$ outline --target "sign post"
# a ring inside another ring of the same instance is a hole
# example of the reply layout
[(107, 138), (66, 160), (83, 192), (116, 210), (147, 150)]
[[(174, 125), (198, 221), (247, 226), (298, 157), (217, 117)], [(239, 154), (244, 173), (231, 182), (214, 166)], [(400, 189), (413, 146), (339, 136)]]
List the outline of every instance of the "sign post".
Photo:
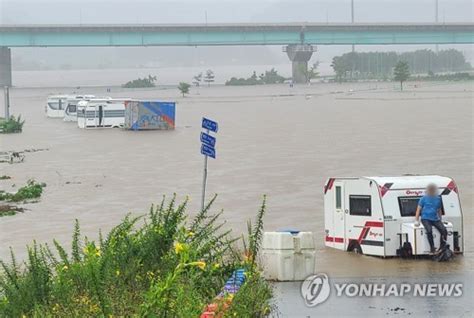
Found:
[(5, 110), (4, 115), (6, 120), (9, 120), (10, 116), (10, 110), (9, 112), (10, 106), (9, 89), (8, 85), (7, 87), (6, 85), (4, 88), (4, 96), (5, 106), (4, 104)]
[(207, 171), (208, 157), (215, 159), (216, 157), (215, 144), (216, 146), (216, 138), (210, 134), (211, 131), (217, 134), (218, 126), (217, 122), (211, 120), (203, 117), (202, 122), (202, 128), (205, 129), (205, 132), (201, 132), (200, 138), (201, 144), (201, 152), (204, 156), (204, 160), (203, 179), (202, 191), (201, 210), (204, 210), (205, 204), (205, 198), (207, 178)]

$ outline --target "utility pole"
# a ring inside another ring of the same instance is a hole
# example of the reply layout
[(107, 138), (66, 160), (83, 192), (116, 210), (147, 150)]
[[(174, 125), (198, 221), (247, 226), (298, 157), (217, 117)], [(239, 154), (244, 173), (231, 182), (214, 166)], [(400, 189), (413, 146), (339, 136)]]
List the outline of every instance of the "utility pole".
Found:
[(5, 113), (4, 111), (5, 116), (5, 120), (7, 120), (8, 121), (10, 117), (10, 110), (9, 112), (10, 104), (9, 91), (9, 87), (7, 86), (4, 87), (4, 91)]
[[(354, 0), (351, 0), (351, 22), (353, 25), (355, 21), (354, 16)], [(352, 48), (352, 52), (355, 52), (355, 46), (353, 43)]]
[[(435, 23), (438, 24), (439, 22), (439, 0), (435, 0)], [(439, 46), (437, 43), (435, 47), (436, 53), (440, 52), (439, 51)]]

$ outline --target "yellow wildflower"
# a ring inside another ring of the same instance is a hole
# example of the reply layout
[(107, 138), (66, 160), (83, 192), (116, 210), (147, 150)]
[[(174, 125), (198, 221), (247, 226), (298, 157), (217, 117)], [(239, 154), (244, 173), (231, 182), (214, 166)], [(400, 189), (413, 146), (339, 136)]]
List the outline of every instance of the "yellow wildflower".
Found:
[(188, 237), (192, 237), (196, 234), (194, 232), (190, 231), (187, 233)]
[(192, 262), (187, 265), (194, 266), (196, 266), (200, 268), (202, 270), (204, 270), (206, 266), (206, 263), (202, 261), (194, 261), (196, 262)]
[(101, 256), (101, 254), (100, 250), (96, 250), (95, 255), (95, 256), (99, 256), (97, 257)]
[(120, 271), (118, 270), (116, 270), (116, 276), (120, 276)]
[(65, 271), (68, 270), (68, 266), (66, 265), (64, 265), (62, 269)]
[(176, 242), (174, 245), (175, 249), (175, 253), (178, 254), (180, 254), (183, 250), (184, 252), (185, 248), (184, 244), (180, 243), (181, 242)]
[(220, 268), (220, 264), (219, 263), (215, 263), (213, 266), (214, 269), (216, 269)]

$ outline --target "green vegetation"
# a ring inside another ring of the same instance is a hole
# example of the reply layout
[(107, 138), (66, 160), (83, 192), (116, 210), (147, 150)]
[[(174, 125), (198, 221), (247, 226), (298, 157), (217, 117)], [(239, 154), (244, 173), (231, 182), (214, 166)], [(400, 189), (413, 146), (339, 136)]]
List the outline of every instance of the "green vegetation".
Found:
[(410, 75), (409, 66), (407, 62), (400, 61), (395, 65), (394, 72), (394, 80), (400, 82), (400, 89), (403, 90), (403, 81), (404, 83), (408, 79)]
[(474, 75), (467, 72), (462, 72), (450, 74), (435, 74), (431, 71), (428, 75), (424, 76), (419, 75), (417, 76), (411, 76), (409, 80), (422, 81), (470, 81), (474, 80)]
[(386, 80), (390, 78), (397, 62), (402, 61), (407, 62), (412, 73), (419, 74), (455, 72), (459, 72), (471, 70), (472, 66), (467, 62), (462, 52), (454, 49), (443, 50), (436, 52), (425, 49), (411, 52), (400, 53), (392, 52), (350, 52), (333, 58), (332, 66), (336, 75), (336, 80), (341, 81), (363, 79), (381, 79)]
[(1, 177), (0, 175), (0, 180), (7, 180), (11, 179), (11, 177), (7, 175), (2, 175)]
[[(156, 207), (152, 206), (147, 216), (137, 217), (128, 216), (104, 237), (100, 234), (97, 242), (81, 237), (79, 225), (76, 220), (70, 253), (55, 240), (53, 252), (49, 245), (34, 244), (28, 248), (28, 257), (22, 265), (18, 264), (12, 251), (10, 263), (1, 262), (3, 272), (0, 277), (0, 317), (116, 317), (199, 317), (207, 304), (213, 303), (225, 310), (225, 317), (263, 317), (270, 313), (269, 300), (273, 294), (267, 282), (263, 280), (255, 263), (262, 233), (265, 198), (254, 225), (249, 225), (248, 247), (242, 255), (235, 247), (237, 239), (230, 237), (230, 232), (223, 229), (224, 222), (220, 221), (220, 213), (210, 215), (210, 208), (216, 198), (212, 199), (209, 204), (191, 220), (185, 214), (187, 200), (178, 205), (174, 197), (168, 202), (164, 200)], [(245, 268), (247, 280), (234, 297), (228, 294), (216, 297), (233, 271), (238, 268)], [(223, 316), (217, 312), (216, 317)]]
[(24, 209), (20, 207), (14, 205), (6, 204), (0, 204), (0, 217), (7, 216), (11, 216), (16, 214), (19, 212), (24, 212)]
[(279, 75), (277, 71), (273, 67), (270, 71), (266, 71), (259, 76), (257, 76), (255, 70), (252, 75), (247, 79), (243, 78), (238, 78), (232, 77), (230, 80), (226, 81), (225, 85), (232, 86), (258, 85), (283, 83), (285, 80), (284, 76)]
[(185, 97), (185, 94), (189, 94), (189, 92), (191, 85), (189, 83), (181, 82), (180, 82), (178, 86), (179, 91), (181, 92), (183, 97)]
[(26, 200), (37, 199), (41, 196), (43, 189), (46, 185), (43, 183), (40, 184), (33, 180), (29, 180), (26, 185), (18, 189), (17, 193), (8, 193), (0, 190), (0, 201), (17, 202), (25, 201)]
[(149, 75), (147, 76), (149, 77), (139, 78), (132, 81), (127, 82), (127, 83), (121, 86), (124, 88), (144, 88), (155, 87), (155, 83), (158, 77)]
[(16, 118), (12, 115), (7, 121), (5, 118), (0, 118), (0, 133), (18, 133), (22, 132), (22, 129), (25, 121), (21, 119), (21, 115)]

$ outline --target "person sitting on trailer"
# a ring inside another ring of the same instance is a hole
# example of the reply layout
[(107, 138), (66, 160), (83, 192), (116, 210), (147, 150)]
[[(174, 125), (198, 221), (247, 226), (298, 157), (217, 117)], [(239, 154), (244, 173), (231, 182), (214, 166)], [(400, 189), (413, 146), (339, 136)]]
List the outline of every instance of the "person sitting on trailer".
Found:
[(440, 247), (438, 251), (442, 251), (446, 244), (447, 236), (447, 231), (442, 221), (441, 222), (442, 214), (441, 203), (441, 198), (438, 194), (438, 189), (436, 184), (428, 184), (425, 195), (420, 199), (417, 208), (415, 218), (416, 216), (416, 221), (415, 225), (418, 226), (420, 225), (420, 214), (421, 216), (421, 222), (425, 229), (428, 239), (430, 246), (430, 254), (436, 254), (433, 237), (432, 229), (433, 225), (441, 234), (440, 241)]

